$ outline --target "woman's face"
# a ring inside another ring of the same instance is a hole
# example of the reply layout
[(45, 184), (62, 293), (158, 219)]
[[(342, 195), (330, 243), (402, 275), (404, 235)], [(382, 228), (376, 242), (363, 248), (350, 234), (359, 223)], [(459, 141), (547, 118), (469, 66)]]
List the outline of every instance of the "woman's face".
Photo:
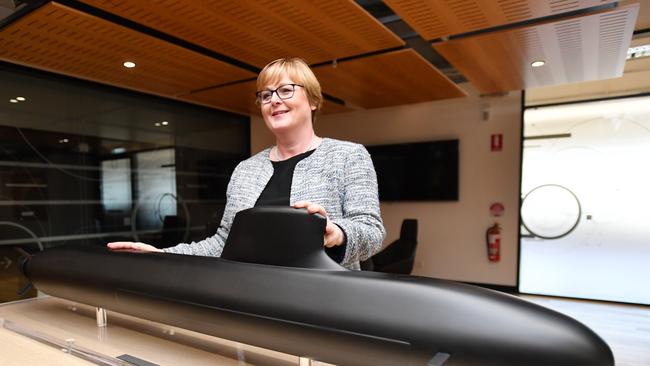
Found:
[[(270, 103), (261, 103), (261, 113), (268, 128), (275, 134), (282, 134), (307, 125), (311, 125), (311, 115), (312, 111), (315, 107), (310, 106), (306, 93), (303, 87), (295, 86), (293, 96), (286, 99), (281, 99), (278, 94), (283, 94), (279, 91), (272, 94)], [(263, 90), (275, 90), (285, 85), (292, 84), (300, 84), (287, 76), (284, 73), (277, 82), (265, 86)]]

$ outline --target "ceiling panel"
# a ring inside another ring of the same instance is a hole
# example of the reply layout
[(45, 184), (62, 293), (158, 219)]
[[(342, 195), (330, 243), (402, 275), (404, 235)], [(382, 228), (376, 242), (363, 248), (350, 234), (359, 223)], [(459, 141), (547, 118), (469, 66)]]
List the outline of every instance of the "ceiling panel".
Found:
[(324, 92), (346, 101), (347, 104), (364, 108), (376, 108), (465, 96), (465, 92), (418, 54), (410, 48), (398, 51), (340, 62), (336, 66), (328, 65), (317, 67), (312, 69), (320, 81)]
[(635, 31), (643, 31), (647, 34), (650, 29), (650, 2), (646, 0), (645, 1), (639, 0), (625, 0), (620, 3), (622, 5), (627, 5), (631, 4), (638, 3), (640, 7), (635, 28)]
[(332, 114), (348, 112), (353, 111), (354, 109), (342, 104), (336, 103), (326, 100), (324, 100), (321, 110), (321, 113), (328, 115), (328, 114)]
[(275, 59), (290, 56), (300, 56), (311, 64), (401, 46), (405, 43), (352, 0), (313, 0), (307, 1), (273, 0), (237, 1), (228, 0), (146, 1), (112, 0), (82, 0), (84, 3), (238, 60), (260, 67)]
[[(172, 97), (205, 87), (253, 77), (253, 73), (109, 22), (56, 3), (48, 3), (9, 25), (0, 32), (0, 59), (10, 62), (75, 77), (163, 96)], [(128, 60), (138, 64), (134, 69), (126, 69), (122, 63)]]
[(254, 80), (248, 82), (233, 84), (221, 87), (204, 90), (181, 96), (180, 99), (186, 100), (221, 109), (248, 115), (258, 113), (259, 107), (255, 104), (256, 81)]
[[(248, 82), (233, 84), (192, 93), (187, 95), (181, 96), (180, 99), (224, 110), (249, 115), (259, 114), (259, 106), (255, 103), (256, 81), (250, 81)], [(322, 106), (321, 113), (326, 114), (331, 114), (351, 111), (352, 109), (340, 104), (325, 100)]]
[(582, 9), (616, 2), (618, 0), (383, 0), (389, 7), (426, 40), (430, 40), (513, 23), (548, 16), (574, 11)]
[[(552, 85), (618, 77), (622, 74), (638, 10), (637, 4), (587, 15), (572, 17), (565, 20), (472, 36), (434, 44), (433, 47), (483, 93), (503, 92)], [(545, 60), (545, 66), (534, 68), (530, 64), (537, 60)]]

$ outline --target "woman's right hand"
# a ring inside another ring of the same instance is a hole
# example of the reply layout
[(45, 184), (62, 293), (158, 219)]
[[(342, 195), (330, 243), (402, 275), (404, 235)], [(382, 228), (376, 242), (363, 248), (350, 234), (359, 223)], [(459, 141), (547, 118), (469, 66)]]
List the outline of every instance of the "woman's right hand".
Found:
[(162, 250), (155, 247), (151, 245), (139, 242), (112, 242), (107, 244), (108, 248), (114, 251), (133, 252), (137, 253), (154, 252), (162, 252)]

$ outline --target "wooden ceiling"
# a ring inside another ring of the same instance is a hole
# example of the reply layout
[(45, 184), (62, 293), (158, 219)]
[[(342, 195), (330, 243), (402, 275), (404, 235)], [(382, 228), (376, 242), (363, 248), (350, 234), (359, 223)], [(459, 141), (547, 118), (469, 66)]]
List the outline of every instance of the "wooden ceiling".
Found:
[(402, 46), (404, 42), (380, 23), (352, 0), (311, 0), (307, 1), (269, 0), (240, 1), (226, 0), (168, 1), (98, 0), (81, 0), (85, 3), (119, 16), (260, 68), (272, 60), (283, 57), (298, 55), (311, 64)]
[(618, 0), (459, 0), (383, 0), (388, 6), (426, 40), (430, 40), (514, 23), (549, 16), (575, 11), (591, 7), (613, 3)]
[[(551, 85), (609, 78), (622, 75), (627, 51), (632, 34), (639, 4), (632, 5), (546, 23), (471, 36), (434, 44), (435, 50), (442, 55), (464, 75), (483, 93), (495, 93)], [(531, 67), (531, 63), (538, 60), (544, 60), (546, 65), (536, 68)]]
[[(269, 61), (280, 57), (300, 56), (312, 64), (326, 94), (333, 97), (325, 102), (323, 113), (334, 113), (363, 108), (375, 108), (460, 97), (465, 93), (430, 62), (402, 40), (352, 0), (176, 0), (139, 1), (117, 0), (60, 0), (69, 6), (50, 1), (0, 29), (0, 60), (75, 77), (244, 114), (258, 113), (254, 98), (256, 72)], [(615, 0), (383, 0), (426, 40), (436, 40), (432, 47), (483, 93), (501, 92), (554, 84), (613, 77), (621, 73), (638, 6), (611, 8)], [(532, 69), (529, 63), (539, 58), (547, 62), (543, 68)], [(123, 61), (134, 61), (138, 67), (129, 70), (122, 66)]]
[(335, 66), (327, 65), (314, 68), (314, 72), (321, 83), (324, 91), (345, 100), (350, 104), (364, 108), (375, 108), (465, 96), (466, 93), (412, 49), (405, 49), (388, 53), (341, 62)]
[[(56, 3), (48, 3), (14, 22), (0, 33), (0, 59), (10, 62), (84, 79), (168, 97), (172, 97), (205, 87), (253, 77), (254, 73), (146, 35)], [(124, 61), (136, 62), (136, 68), (128, 69), (123, 66)]]

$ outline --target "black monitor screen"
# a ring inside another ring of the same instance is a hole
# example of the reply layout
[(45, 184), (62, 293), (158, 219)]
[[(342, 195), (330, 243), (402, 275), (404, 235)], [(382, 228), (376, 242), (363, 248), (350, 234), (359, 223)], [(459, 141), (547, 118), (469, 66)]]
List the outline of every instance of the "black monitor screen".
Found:
[(459, 140), (446, 140), (417, 143), (388, 145), (366, 146), (370, 153), (378, 176), (380, 201), (458, 201)]

